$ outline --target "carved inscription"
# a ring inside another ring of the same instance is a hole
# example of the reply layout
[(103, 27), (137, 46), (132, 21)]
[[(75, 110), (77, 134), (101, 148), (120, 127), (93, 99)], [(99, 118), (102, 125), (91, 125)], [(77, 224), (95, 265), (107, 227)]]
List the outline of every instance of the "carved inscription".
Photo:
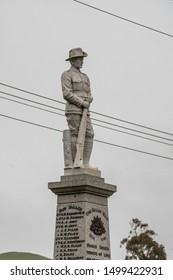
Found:
[(86, 240), (82, 239), (79, 233), (79, 227), (80, 222), (84, 217), (85, 212), (84, 212), (82, 208), (75, 205), (70, 205), (62, 207), (58, 210), (56, 224), (55, 248), (56, 250), (55, 255), (55, 259), (66, 260), (80, 259), (84, 259), (82, 255), (80, 255), (79, 251), (85, 241)]
[[(94, 260), (101, 259), (110, 258), (109, 247), (105, 246), (98, 245), (94, 245), (89, 243), (87, 243), (87, 249), (86, 254), (87, 252), (88, 256), (87, 260), (91, 260), (96, 259)], [(95, 256), (95, 258), (92, 257)]]
[[(110, 259), (110, 251), (109, 236), (108, 223), (107, 210), (102, 207), (95, 208), (95, 207), (88, 209), (84, 211), (83, 205), (79, 204), (72, 203), (70, 204), (64, 204), (64, 206), (58, 206), (56, 225), (55, 242), (55, 247), (54, 258), (58, 260), (77, 260), (84, 259), (91, 260), (106, 259)], [(87, 224), (87, 235), (84, 228)]]
[(109, 244), (108, 240), (109, 240), (107, 229), (108, 229), (108, 217), (103, 208), (91, 208), (86, 212), (86, 216), (88, 217), (90, 221), (89, 228), (88, 236), (87, 249), (86, 251), (87, 255), (87, 260), (109, 259), (110, 259), (110, 251)]

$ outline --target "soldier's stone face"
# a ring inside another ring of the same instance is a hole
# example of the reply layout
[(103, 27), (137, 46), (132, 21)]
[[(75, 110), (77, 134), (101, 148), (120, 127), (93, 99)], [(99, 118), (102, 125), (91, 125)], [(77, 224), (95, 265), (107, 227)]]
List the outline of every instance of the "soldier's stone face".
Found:
[(78, 58), (73, 58), (71, 62), (72, 64), (73, 65), (78, 69), (82, 68), (84, 60), (84, 58), (82, 57), (76, 57)]

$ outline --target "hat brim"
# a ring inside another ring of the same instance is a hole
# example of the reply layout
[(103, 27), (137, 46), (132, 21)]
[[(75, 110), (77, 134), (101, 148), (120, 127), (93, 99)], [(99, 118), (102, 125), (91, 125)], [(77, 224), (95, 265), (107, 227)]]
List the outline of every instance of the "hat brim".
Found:
[(66, 61), (69, 61), (74, 58), (83, 57), (87, 57), (88, 56), (87, 53), (83, 52), (83, 55), (72, 56), (66, 59)]

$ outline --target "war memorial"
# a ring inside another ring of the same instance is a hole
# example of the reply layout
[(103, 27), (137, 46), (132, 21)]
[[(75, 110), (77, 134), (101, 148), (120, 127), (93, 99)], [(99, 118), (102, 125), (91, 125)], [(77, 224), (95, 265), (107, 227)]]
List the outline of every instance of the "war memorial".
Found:
[(64, 130), (63, 135), (64, 163), (64, 174), (58, 182), (49, 182), (48, 187), (57, 197), (57, 205), (55, 229), (54, 254), (54, 259), (59, 260), (107, 260), (111, 259), (109, 226), (108, 203), (108, 199), (116, 190), (116, 186), (105, 183), (105, 179), (101, 177), (101, 171), (97, 168), (90, 167), (90, 157), (92, 152), (94, 133), (90, 117), (90, 106), (93, 100), (90, 88), (90, 82), (88, 76), (80, 71), (82, 67), (84, 59), (88, 55), (80, 48), (76, 48), (69, 51), (69, 57), (65, 60), (70, 62), (71, 66), (68, 71), (63, 72), (61, 80), (63, 96), (66, 101), (66, 106), (65, 113), (69, 129)]

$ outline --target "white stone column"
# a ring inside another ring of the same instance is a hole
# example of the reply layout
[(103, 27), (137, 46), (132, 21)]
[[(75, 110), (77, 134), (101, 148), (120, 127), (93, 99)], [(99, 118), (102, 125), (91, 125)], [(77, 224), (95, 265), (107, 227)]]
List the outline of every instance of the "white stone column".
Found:
[[(54, 259), (63, 260), (75, 260), (79, 259), (90, 260), (107, 260), (111, 259), (110, 248), (109, 222), (108, 207), (108, 198), (117, 190), (116, 186), (105, 183), (103, 178), (99, 177), (100, 173), (85, 169), (74, 170), (73, 175), (66, 175), (61, 177), (61, 181), (57, 182), (49, 183), (49, 188), (57, 197), (56, 229), (55, 230)], [(92, 174), (98, 174), (96, 176)]]

